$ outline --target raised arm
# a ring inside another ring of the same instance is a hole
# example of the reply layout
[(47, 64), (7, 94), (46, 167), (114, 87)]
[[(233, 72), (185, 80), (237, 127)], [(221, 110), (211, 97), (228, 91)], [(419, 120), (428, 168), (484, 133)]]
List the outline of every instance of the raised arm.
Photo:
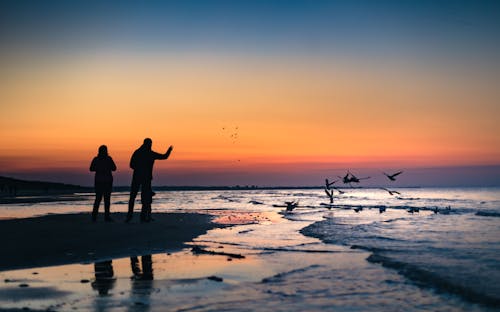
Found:
[(173, 149), (173, 146), (170, 146), (166, 152), (165, 154), (161, 154), (159, 153), (153, 152), (155, 160), (156, 159), (167, 159), (170, 155)]

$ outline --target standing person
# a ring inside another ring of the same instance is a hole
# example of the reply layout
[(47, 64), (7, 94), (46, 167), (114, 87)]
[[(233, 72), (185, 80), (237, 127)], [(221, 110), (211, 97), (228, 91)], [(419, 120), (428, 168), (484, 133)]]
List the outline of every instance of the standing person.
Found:
[(142, 204), (141, 215), (141, 222), (147, 222), (151, 221), (151, 205), (153, 193), (151, 186), (152, 174), (154, 161), (158, 159), (167, 159), (172, 151), (174, 146), (169, 147), (165, 154), (160, 154), (156, 152), (152, 151), (152, 141), (150, 138), (146, 138), (143, 143), (133, 154), (130, 161), (130, 166), (133, 170), (133, 175), (130, 194), (128, 214), (125, 222), (128, 222), (132, 219), (135, 200), (140, 187), (141, 189), (141, 200)]
[(112, 186), (113, 180), (112, 171), (116, 171), (116, 166), (112, 158), (108, 154), (107, 145), (101, 145), (98, 150), (98, 154), (92, 161), (90, 167), (90, 171), (95, 172), (95, 188), (96, 196), (92, 213), (92, 220), (94, 223), (97, 219), (98, 209), (103, 196), (104, 197), (105, 219), (106, 222), (111, 222), (110, 213), (110, 198), (112, 190)]

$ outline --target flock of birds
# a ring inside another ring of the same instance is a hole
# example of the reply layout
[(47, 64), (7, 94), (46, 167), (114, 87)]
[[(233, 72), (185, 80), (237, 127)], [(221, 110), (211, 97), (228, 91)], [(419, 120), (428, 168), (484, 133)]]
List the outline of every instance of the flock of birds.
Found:
[(226, 126), (222, 127), (222, 131), (223, 131), (225, 135), (227, 135), (234, 145), (238, 139), (239, 135), (239, 128), (238, 126), (232, 127), (224, 127)]
[[(340, 196), (347, 192), (335, 186), (335, 183), (340, 181), (343, 183), (353, 187), (353, 183), (359, 183), (363, 180), (370, 179), (370, 177), (358, 177), (349, 171), (343, 176), (338, 176), (339, 179), (331, 181), (327, 178), (325, 180), (325, 188), (324, 190), (330, 201), (329, 209), (331, 209), (334, 202), (334, 191), (337, 191)], [(223, 126), (222, 130), (229, 138), (233, 144), (238, 140), (239, 134), (239, 126), (231, 127)], [(299, 201), (285, 201), (286, 212), (290, 212), (299, 206)], [(381, 173), (392, 182), (397, 180), (395, 179), (404, 172), (402, 170), (397, 172), (389, 174), (385, 172)], [(389, 193), (390, 196), (401, 195), (398, 191), (383, 187), (378, 188)], [(450, 207), (440, 211), (436, 206), (432, 211), (435, 213), (441, 213), (446, 214), (450, 212)], [(408, 211), (410, 213), (418, 213), (420, 209), (417, 207), (410, 207)], [(379, 212), (382, 213), (386, 211), (386, 207), (379, 207)], [(358, 207), (353, 210), (356, 212), (362, 211), (363, 207)]]
[[(353, 187), (353, 183), (359, 183), (363, 180), (370, 179), (370, 177), (358, 177), (349, 171), (343, 176), (338, 176), (339, 179), (331, 181), (327, 178), (325, 180), (325, 186), (324, 190), (330, 201), (329, 205), (326, 206), (330, 209), (333, 207), (334, 199), (334, 191), (337, 191), (339, 195), (343, 195), (347, 192), (335, 186), (335, 182), (336, 183), (340, 181), (344, 184), (347, 184), (351, 187)], [(286, 209), (287, 214), (292, 211), (299, 206), (299, 201), (285, 201)], [(403, 171), (400, 171), (390, 174), (382, 172), (390, 181), (395, 181), (398, 176), (403, 173)], [(438, 213), (447, 214), (451, 211), (451, 207), (448, 207), (443, 210), (438, 210), (440, 209), (436, 207), (431, 210), (436, 214)], [(378, 188), (389, 193), (390, 196), (401, 195), (400, 192), (383, 187)], [(418, 213), (421, 209), (417, 207), (410, 207), (408, 210), (409, 213)], [(386, 207), (384, 206), (379, 207), (379, 212), (382, 213), (386, 211)], [(357, 207), (353, 210), (358, 213), (364, 208), (361, 207)]]
[[(352, 187), (352, 183), (360, 183), (361, 180), (365, 180), (371, 177), (365, 177), (359, 178), (353, 174), (349, 171), (347, 171), (346, 175), (342, 177), (338, 175), (339, 179), (331, 182), (330, 182), (329, 178), (325, 179), (325, 191), (330, 200), (330, 204), (333, 204), (334, 196), (334, 189), (341, 195), (346, 192), (338, 188), (333, 185), (341, 180), (344, 184), (347, 184)], [(384, 172), (382, 173), (391, 181), (395, 181), (397, 176), (403, 173), (403, 171), (399, 171), (392, 174), (388, 174)], [(392, 190), (382, 187), (380, 189), (387, 191), (391, 196), (395, 194), (401, 195), (398, 191)]]

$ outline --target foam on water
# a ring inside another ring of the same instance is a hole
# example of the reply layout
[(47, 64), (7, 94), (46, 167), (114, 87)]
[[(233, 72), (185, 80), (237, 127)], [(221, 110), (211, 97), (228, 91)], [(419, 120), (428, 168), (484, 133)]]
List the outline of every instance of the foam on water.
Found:
[(482, 190), (474, 192), (470, 190), (454, 190), (446, 189), (445, 198), (439, 198), (433, 194), (425, 194), (419, 189), (421, 199), (427, 197), (426, 202), (454, 207), (449, 214), (435, 214), (428, 212), (423, 215), (412, 215), (394, 211), (386, 213), (383, 218), (354, 218), (347, 214), (339, 214), (303, 229), (302, 233), (320, 238), (325, 242), (350, 246), (372, 252), (368, 260), (396, 270), (420, 285), (433, 287), (439, 290), (458, 294), (467, 300), (493, 306), (500, 306), (500, 236), (500, 223), (497, 216), (500, 212), (497, 189), (493, 190), (495, 194)]

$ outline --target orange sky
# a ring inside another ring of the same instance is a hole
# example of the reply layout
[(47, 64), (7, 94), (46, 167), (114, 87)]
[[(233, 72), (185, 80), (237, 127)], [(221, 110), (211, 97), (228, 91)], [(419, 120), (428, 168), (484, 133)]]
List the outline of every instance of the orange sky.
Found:
[[(305, 171), (311, 163), (344, 166), (429, 166), (499, 164), (500, 146), (498, 117), (500, 113), (500, 94), (494, 78), (487, 70), (476, 68), (453, 69), (451, 65), (365, 61), (344, 58), (264, 57), (244, 55), (154, 54), (149, 55), (100, 53), (93, 55), (76, 55), (60, 58), (53, 57), (27, 62), (4, 62), (0, 78), (0, 130), (2, 134), (1, 161), (11, 171), (40, 170), (44, 168), (86, 168), (100, 144), (106, 144), (120, 168), (126, 168), (130, 155), (145, 137), (152, 137), (155, 151), (163, 151), (171, 144), (176, 147), (169, 162), (158, 163), (158, 167), (192, 170), (233, 169), (237, 166), (255, 171), (270, 166), (292, 164), (298, 169), (303, 162)], [(229, 135), (236, 132), (239, 137), (234, 141)]]

